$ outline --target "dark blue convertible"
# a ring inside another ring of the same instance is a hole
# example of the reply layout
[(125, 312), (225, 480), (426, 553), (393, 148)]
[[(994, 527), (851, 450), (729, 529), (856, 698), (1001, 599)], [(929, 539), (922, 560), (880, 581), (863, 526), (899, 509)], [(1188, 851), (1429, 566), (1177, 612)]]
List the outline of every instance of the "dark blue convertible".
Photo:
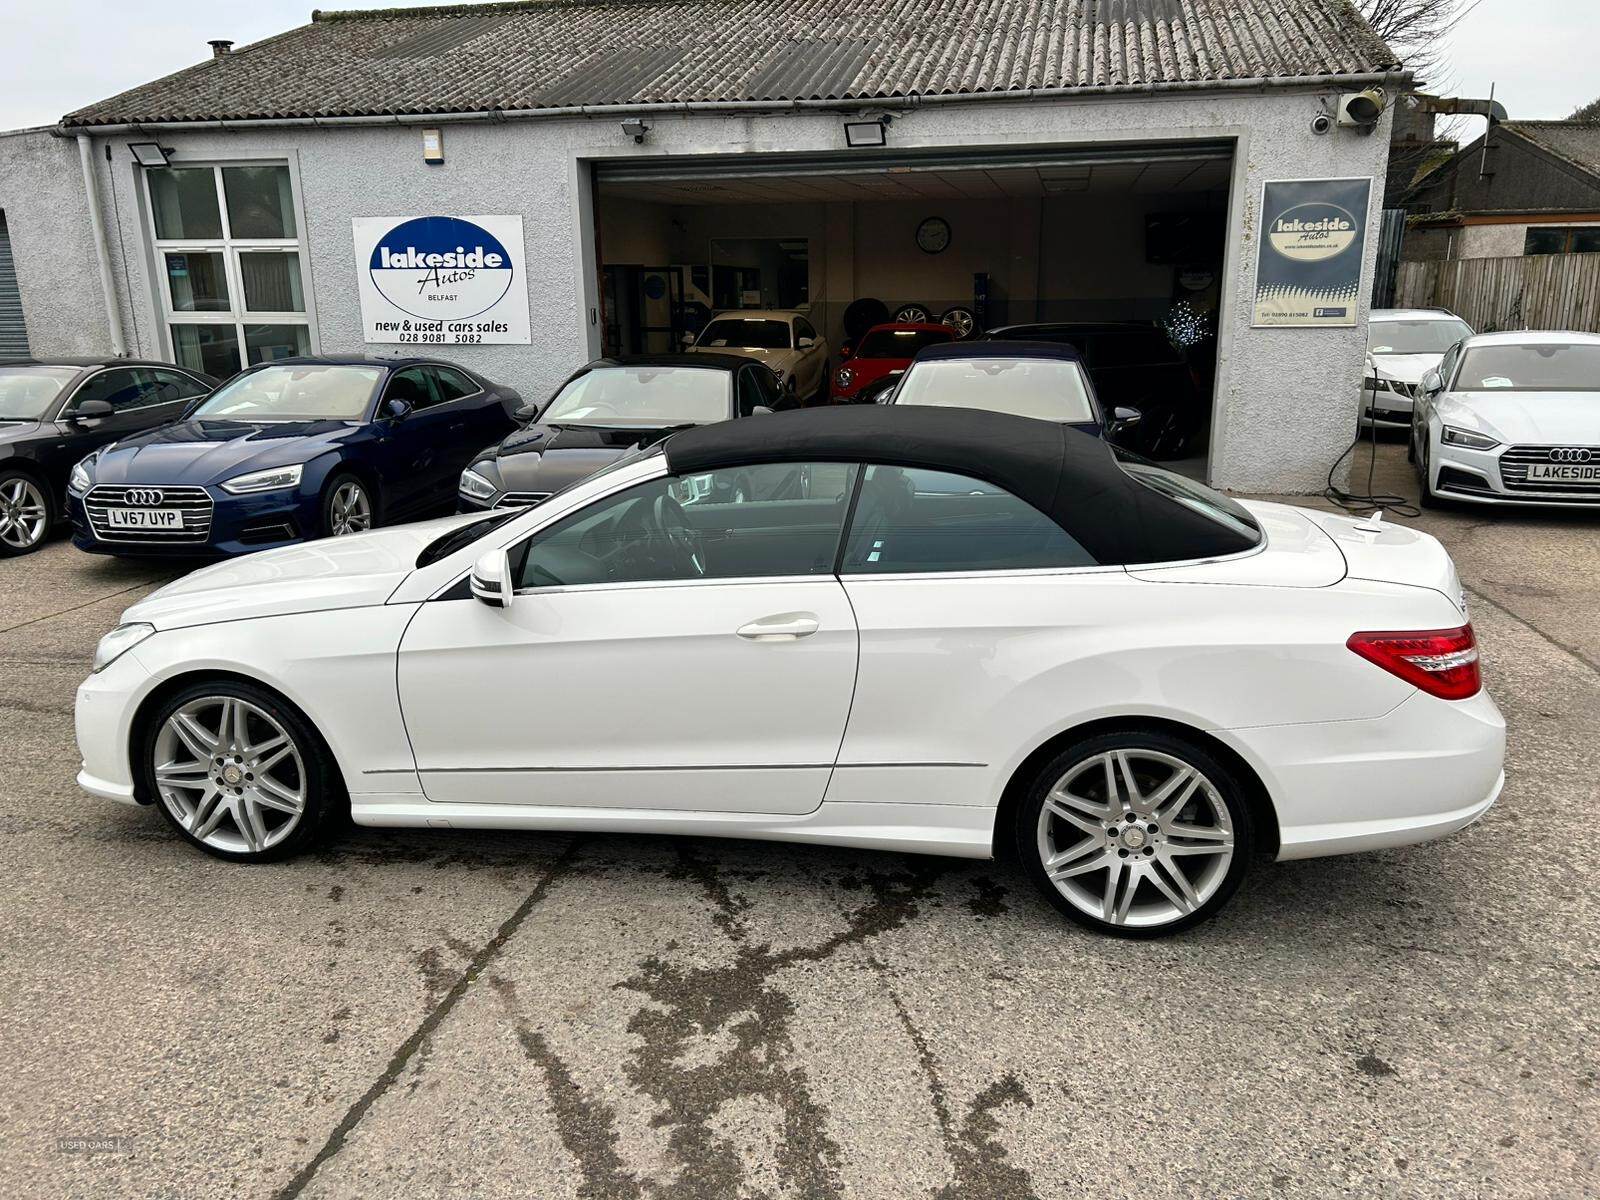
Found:
[(78, 463), (69, 482), (68, 503), (76, 546), (87, 551), (124, 555), (231, 555), (453, 510), (460, 471), (480, 449), (512, 431), (520, 396), (458, 366), (425, 359), (381, 359), (351, 356), (279, 360), (244, 371), (197, 403), (178, 422), (116, 442)]

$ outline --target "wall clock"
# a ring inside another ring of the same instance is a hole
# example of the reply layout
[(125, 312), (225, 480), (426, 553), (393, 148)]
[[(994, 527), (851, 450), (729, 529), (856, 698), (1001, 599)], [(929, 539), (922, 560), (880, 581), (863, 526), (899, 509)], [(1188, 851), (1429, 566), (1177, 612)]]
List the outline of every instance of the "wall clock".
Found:
[(947, 221), (938, 217), (930, 217), (920, 223), (916, 232), (916, 242), (919, 248), (926, 253), (935, 254), (942, 252), (949, 246), (951, 239), (951, 230)]

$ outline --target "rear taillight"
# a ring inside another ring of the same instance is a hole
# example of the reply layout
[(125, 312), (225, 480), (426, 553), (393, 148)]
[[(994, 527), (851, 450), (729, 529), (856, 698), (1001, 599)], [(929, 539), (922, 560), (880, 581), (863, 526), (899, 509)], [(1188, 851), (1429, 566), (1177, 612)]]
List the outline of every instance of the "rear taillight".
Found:
[(1448, 700), (1462, 700), (1477, 694), (1482, 686), (1478, 652), (1472, 627), (1468, 624), (1454, 629), (1407, 632), (1363, 632), (1352, 635), (1347, 642), (1348, 649), (1433, 696)]

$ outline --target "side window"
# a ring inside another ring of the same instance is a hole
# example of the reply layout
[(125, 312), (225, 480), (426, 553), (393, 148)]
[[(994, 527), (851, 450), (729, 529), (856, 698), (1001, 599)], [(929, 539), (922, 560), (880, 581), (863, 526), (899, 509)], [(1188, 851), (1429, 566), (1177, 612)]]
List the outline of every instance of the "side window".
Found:
[(391, 378), (385, 392), (385, 400), (403, 400), (411, 404), (414, 409), (420, 410), (435, 404), (437, 400), (426, 369), (420, 366), (405, 369), (395, 373)]
[(1446, 352), (1441, 361), (1439, 371), (1445, 390), (1449, 390), (1456, 362), (1459, 356), (1460, 345), (1458, 342)]
[(482, 390), (471, 378), (457, 369), (440, 365), (431, 369), (441, 402), (447, 402), (477, 393)]
[(797, 342), (799, 338), (810, 338), (815, 340), (817, 335), (813, 326), (803, 318), (797, 318), (794, 323), (794, 331)]
[(148, 373), (132, 368), (117, 368), (103, 371), (93, 376), (79, 388), (71, 403), (73, 410), (90, 401), (106, 401), (118, 413), (154, 402), (150, 396), (154, 389), (148, 381)]
[(749, 417), (757, 406), (769, 405), (769, 401), (761, 385), (758, 368), (750, 365), (739, 370), (737, 381), (738, 416)]
[(734, 468), (649, 481), (604, 499), (534, 535), (511, 555), (518, 589), (622, 583), (831, 574), (841, 537), (846, 506), (858, 467), (844, 464), (774, 464)]
[(909, 470), (875, 465), (868, 468), (851, 525), (843, 569), (846, 574), (1017, 570), (1097, 566), (1090, 554), (1049, 517), (1004, 490), (967, 476), (931, 470)]
[(191, 376), (178, 371), (158, 369), (151, 369), (146, 373), (151, 377), (155, 390), (153, 402), (162, 404), (186, 401), (206, 394), (209, 390), (205, 384)]

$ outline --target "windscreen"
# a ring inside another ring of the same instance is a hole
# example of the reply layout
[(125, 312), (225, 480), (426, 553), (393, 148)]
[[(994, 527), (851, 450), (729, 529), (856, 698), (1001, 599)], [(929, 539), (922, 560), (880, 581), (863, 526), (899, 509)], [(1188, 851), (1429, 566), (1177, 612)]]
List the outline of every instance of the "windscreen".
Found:
[(856, 357), (862, 359), (911, 359), (922, 349), (928, 346), (942, 344), (954, 339), (950, 333), (933, 330), (915, 329), (873, 329), (864, 336), (856, 352)]
[(1442, 354), (1458, 341), (1473, 334), (1471, 328), (1459, 320), (1436, 320), (1404, 319), (1373, 321), (1369, 324), (1369, 352), (1376, 355), (1389, 354)]
[(1454, 390), (1477, 391), (1600, 391), (1600, 344), (1545, 344), (1478, 345), (1465, 351), (1453, 386)]
[(1044, 358), (997, 357), (966, 359), (937, 359), (914, 363), (900, 383), (894, 399), (894, 404), (977, 409), (1064, 423), (1093, 423), (1097, 419), (1078, 363)]
[(649, 428), (708, 423), (730, 418), (732, 373), (711, 368), (629, 366), (600, 368), (582, 374), (565, 385), (540, 419), (546, 422), (598, 427)]
[(373, 393), (384, 371), (377, 367), (357, 365), (304, 364), (267, 367), (238, 376), (215, 391), (193, 414), (193, 419), (257, 421), (355, 421), (364, 419)]
[(17, 366), (0, 368), (0, 420), (36, 420), (41, 418), (59, 396), (62, 390), (79, 372), (79, 368), (54, 366)]
[(722, 318), (710, 322), (702, 332), (696, 344), (705, 348), (764, 349), (791, 349), (789, 322), (767, 318)]

